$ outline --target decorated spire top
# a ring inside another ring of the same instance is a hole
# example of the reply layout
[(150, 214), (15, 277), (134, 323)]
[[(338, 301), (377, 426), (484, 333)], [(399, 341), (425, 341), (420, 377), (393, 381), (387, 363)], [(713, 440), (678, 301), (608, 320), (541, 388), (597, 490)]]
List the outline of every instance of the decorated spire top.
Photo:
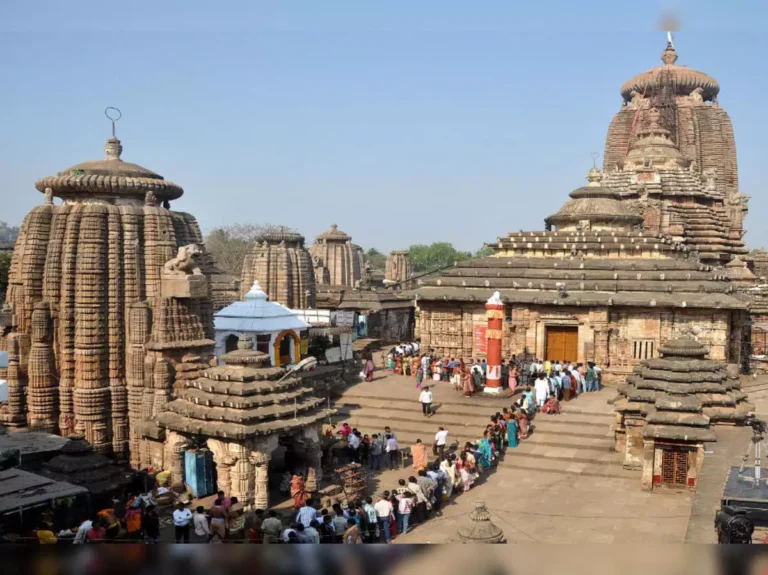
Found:
[(662, 62), (666, 65), (672, 65), (676, 63), (678, 56), (676, 51), (671, 41), (668, 41), (667, 45), (665, 49), (662, 54), (661, 58)]

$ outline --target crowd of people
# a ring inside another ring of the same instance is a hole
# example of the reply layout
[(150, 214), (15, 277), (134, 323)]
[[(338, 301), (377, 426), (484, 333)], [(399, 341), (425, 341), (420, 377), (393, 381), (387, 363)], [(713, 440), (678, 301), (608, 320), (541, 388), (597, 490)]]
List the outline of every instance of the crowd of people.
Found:
[[(549, 397), (553, 397), (560, 401), (566, 401), (581, 393), (598, 391), (601, 386), (601, 369), (593, 362), (583, 363), (534, 359), (530, 361), (514, 355), (508, 360), (501, 360), (501, 384), (513, 393), (520, 387), (526, 388), (532, 386), (536, 389), (536, 403), (542, 408)], [(429, 389), (428, 381), (451, 383), (456, 391), (461, 391), (468, 397), (483, 389), (487, 380), (488, 367), (486, 359), (465, 361), (461, 358), (441, 357), (432, 350), (421, 353), (419, 343), (402, 344), (392, 349), (386, 357), (387, 367), (395, 374), (414, 378), (418, 389), (423, 390), (419, 400), (422, 405), (431, 403), (431, 392), (425, 395), (423, 389)], [(427, 407), (423, 407), (424, 415), (430, 415)]]

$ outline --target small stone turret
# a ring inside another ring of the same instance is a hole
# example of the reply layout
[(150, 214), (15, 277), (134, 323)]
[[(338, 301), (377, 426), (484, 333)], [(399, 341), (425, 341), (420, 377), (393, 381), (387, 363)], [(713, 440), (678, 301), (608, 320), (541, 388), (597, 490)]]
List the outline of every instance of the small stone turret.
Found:
[[(362, 277), (363, 265), (363, 256), (362, 249), (351, 242), (351, 237), (339, 229), (334, 223), (327, 231), (317, 236), (315, 244), (310, 247), (309, 251), (315, 263), (316, 271), (316, 283), (321, 284), (327, 278), (331, 285), (336, 285), (354, 287)], [(323, 270), (318, 271), (319, 267), (328, 269), (327, 277)]]
[(281, 228), (280, 229), (263, 233), (256, 237), (254, 244), (244, 261), (242, 279), (240, 284), (241, 296), (245, 295), (256, 280), (272, 301), (279, 303), (291, 309), (311, 309), (315, 307), (316, 293), (314, 268), (311, 256), (304, 246), (304, 236)]
[(458, 537), (464, 543), (480, 544), (497, 543), (507, 543), (502, 530), (492, 522), (490, 513), (484, 501), (474, 501), (474, 510), (469, 513), (469, 521), (464, 525), (458, 528)]
[(395, 250), (390, 252), (386, 263), (385, 278), (388, 282), (393, 282), (399, 284), (400, 289), (410, 289), (410, 280), (413, 274), (413, 267), (409, 257), (409, 250)]

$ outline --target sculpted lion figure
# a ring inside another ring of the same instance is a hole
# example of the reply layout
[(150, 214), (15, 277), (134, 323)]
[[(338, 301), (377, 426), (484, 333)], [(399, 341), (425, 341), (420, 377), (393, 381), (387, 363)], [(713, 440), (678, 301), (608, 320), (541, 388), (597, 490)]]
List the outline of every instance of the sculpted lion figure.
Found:
[(202, 272), (194, 259), (203, 253), (202, 248), (197, 244), (190, 244), (185, 246), (180, 247), (176, 256), (164, 264), (164, 273), (174, 275), (178, 275), (201, 274)]

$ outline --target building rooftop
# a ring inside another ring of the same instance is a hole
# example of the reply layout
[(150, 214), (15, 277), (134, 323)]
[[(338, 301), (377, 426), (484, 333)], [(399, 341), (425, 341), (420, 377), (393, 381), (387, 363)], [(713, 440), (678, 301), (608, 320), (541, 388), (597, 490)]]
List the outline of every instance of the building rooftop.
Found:
[(281, 331), (287, 329), (302, 330), (308, 328), (309, 324), (302, 319), (294, 312), (281, 304), (269, 301), (257, 280), (245, 296), (245, 301), (235, 302), (224, 308), (214, 315), (215, 330), (253, 332), (268, 332)]
[(62, 481), (58, 481), (14, 468), (4, 471), (0, 471), (0, 515), (11, 513), (18, 513), (21, 509), (48, 503), (57, 498), (70, 497), (88, 493), (86, 488)]

